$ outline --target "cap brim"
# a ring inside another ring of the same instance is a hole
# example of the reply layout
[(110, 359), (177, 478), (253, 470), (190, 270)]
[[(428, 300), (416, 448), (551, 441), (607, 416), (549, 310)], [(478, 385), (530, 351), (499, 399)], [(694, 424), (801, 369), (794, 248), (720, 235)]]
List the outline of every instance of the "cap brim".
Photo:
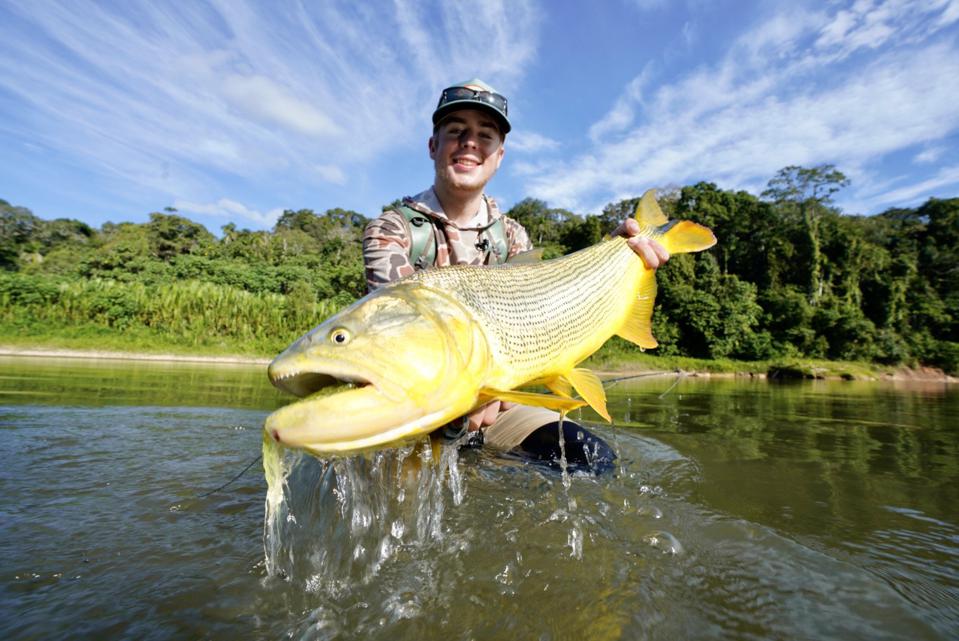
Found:
[(498, 124), (502, 134), (506, 134), (511, 130), (511, 126), (508, 120), (503, 114), (493, 107), (485, 103), (471, 100), (460, 100), (445, 104), (434, 112), (432, 118), (433, 124), (435, 125), (452, 112), (467, 109), (477, 109), (489, 113)]

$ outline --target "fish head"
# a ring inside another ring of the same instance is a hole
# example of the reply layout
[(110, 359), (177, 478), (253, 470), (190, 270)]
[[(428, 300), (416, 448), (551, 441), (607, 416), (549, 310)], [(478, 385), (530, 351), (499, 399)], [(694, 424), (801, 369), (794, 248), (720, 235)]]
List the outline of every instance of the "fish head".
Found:
[(268, 374), (274, 386), (304, 399), (279, 409), (267, 418), (265, 428), (269, 436), (286, 446), (306, 450), (315, 454), (343, 453), (367, 449), (426, 433), (472, 409), (491, 361), (485, 335), (473, 316), (449, 294), (416, 282), (401, 282), (380, 289), (333, 316), (296, 341), (270, 363)]

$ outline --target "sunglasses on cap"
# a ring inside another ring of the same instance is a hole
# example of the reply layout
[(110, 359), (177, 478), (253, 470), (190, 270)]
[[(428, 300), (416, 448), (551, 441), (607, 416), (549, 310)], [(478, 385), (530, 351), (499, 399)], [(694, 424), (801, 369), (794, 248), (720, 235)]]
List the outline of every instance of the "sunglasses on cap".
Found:
[(489, 105), (506, 116), (507, 114), (507, 99), (503, 96), (494, 92), (472, 89), (468, 87), (460, 86), (456, 86), (445, 89), (442, 93), (436, 110), (438, 110), (448, 104), (461, 101), (471, 101), (484, 103)]

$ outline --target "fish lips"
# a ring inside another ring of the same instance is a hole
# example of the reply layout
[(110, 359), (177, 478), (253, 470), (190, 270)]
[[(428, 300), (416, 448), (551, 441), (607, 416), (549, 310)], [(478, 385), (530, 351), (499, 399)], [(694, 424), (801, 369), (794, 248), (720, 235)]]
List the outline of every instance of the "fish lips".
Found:
[(301, 362), (310, 360), (281, 355), (269, 365), (268, 374), (271, 383), (280, 390), (301, 398), (320, 395), (325, 390), (335, 393), (344, 389), (345, 384), (351, 387), (375, 386), (386, 398), (398, 398), (403, 396), (404, 392), (399, 386), (372, 372), (352, 364), (335, 362)]

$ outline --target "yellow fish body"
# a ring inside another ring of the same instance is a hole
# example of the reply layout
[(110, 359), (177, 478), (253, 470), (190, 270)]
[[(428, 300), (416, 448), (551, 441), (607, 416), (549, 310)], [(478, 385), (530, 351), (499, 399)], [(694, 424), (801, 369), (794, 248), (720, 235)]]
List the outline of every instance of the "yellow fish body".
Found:
[[(493, 398), (566, 410), (588, 404), (608, 420), (602, 384), (592, 372), (575, 367), (616, 334), (646, 349), (657, 346), (650, 327), (656, 291), (655, 275), (619, 236), (575, 253), (545, 262), (487, 267), (453, 266), (422, 271), (371, 293), (300, 338), (271, 363), (268, 376), (276, 387), (306, 398), (276, 411), (266, 420), (266, 434), (281, 444), (319, 454), (358, 451), (427, 433)], [(669, 223), (649, 191), (636, 209), (641, 235), (658, 240), (671, 254), (704, 250), (717, 242), (711, 230), (689, 221)], [(545, 385), (555, 394), (536, 394), (517, 390), (533, 384)], [(574, 389), (584, 400), (571, 398)]]

